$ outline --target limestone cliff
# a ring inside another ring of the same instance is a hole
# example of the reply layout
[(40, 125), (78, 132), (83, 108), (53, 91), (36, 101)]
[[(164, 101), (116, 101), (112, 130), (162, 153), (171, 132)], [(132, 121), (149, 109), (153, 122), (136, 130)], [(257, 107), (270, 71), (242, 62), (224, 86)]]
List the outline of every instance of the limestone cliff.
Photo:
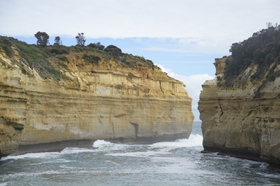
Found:
[(43, 48), (26, 44), (10, 38), (4, 38), (1, 42), (7, 44), (0, 46), (0, 107), (1, 111), (0, 120), (0, 157), (14, 152), (17, 148), (29, 151), (47, 148), (55, 149), (68, 144), (75, 145), (86, 142), (92, 143), (95, 139), (105, 139), (137, 142), (147, 139), (161, 139), (165, 137), (188, 137), (191, 131), (193, 118), (191, 107), (191, 99), (188, 95), (182, 82), (169, 77), (150, 61), (140, 57), (124, 54), (118, 58), (113, 58), (106, 52), (86, 47), (47, 47)]
[[(271, 31), (270, 28), (241, 43), (232, 45), (232, 49), (238, 49), (237, 53), (232, 52), (232, 56), (219, 59), (214, 63), (216, 70), (216, 78), (212, 80), (207, 81), (202, 85), (203, 89), (200, 95), (200, 99), (198, 108), (200, 112), (200, 119), (202, 120), (203, 144), (206, 151), (216, 151), (241, 157), (265, 161), (275, 166), (280, 166), (280, 117), (279, 113), (280, 107), (280, 78), (279, 74), (280, 70), (279, 55), (280, 45), (279, 40), (272, 39), (273, 42), (255, 45), (251, 44), (264, 40), (263, 34), (270, 34), (266, 32), (279, 32), (279, 28)], [(248, 45), (253, 53), (244, 53), (250, 51)], [(251, 49), (256, 46), (256, 50)], [(265, 56), (260, 58), (257, 56)]]

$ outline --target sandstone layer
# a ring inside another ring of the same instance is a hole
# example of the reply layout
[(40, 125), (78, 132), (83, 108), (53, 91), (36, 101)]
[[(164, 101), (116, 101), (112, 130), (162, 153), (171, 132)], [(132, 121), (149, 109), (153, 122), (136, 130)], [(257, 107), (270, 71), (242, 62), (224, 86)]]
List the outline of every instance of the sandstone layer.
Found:
[(48, 56), (48, 61), (54, 66), (59, 63), (68, 68), (57, 68), (64, 77), (58, 79), (42, 77), (43, 71), (39, 68), (31, 68), (16, 47), (12, 47), (14, 56), (8, 56), (0, 47), (0, 108), (1, 112), (0, 121), (0, 157), (13, 153), (17, 148), (21, 151), (48, 150), (58, 149), (70, 145), (92, 145), (93, 140), (102, 139), (114, 140), (121, 142), (143, 142), (147, 140), (163, 139), (167, 137), (188, 137), (192, 129), (193, 115), (191, 109), (191, 99), (186, 91), (185, 86), (182, 82), (169, 77), (156, 66), (150, 67), (139, 63), (132, 68), (112, 58), (103, 58), (97, 63), (87, 63), (83, 57), (86, 52), (69, 53), (62, 56), (68, 60), (57, 61)]
[[(237, 156), (256, 160), (265, 161), (275, 166), (280, 166), (280, 101), (279, 97), (280, 93), (280, 77), (270, 78), (271, 74), (278, 72), (280, 67), (277, 61), (273, 63), (266, 69), (261, 70), (261, 66), (253, 63), (240, 74), (235, 79), (231, 86), (226, 86), (224, 75), (227, 58), (216, 59), (214, 64), (216, 68), (216, 78), (212, 80), (207, 81), (202, 85), (203, 89), (200, 95), (200, 99), (198, 108), (200, 112), (200, 119), (202, 120), (203, 146), (206, 151), (216, 151)], [(256, 81), (251, 81), (258, 70), (263, 73), (263, 79)]]

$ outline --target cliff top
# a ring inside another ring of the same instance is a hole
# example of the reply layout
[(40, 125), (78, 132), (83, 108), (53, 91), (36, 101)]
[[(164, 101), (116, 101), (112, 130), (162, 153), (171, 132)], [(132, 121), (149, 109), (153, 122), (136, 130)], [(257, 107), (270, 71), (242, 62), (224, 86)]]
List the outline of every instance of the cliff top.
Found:
[[(89, 64), (96, 66), (107, 63), (112, 69), (116, 71), (114, 68), (131, 70), (155, 69), (160, 70), (160, 68), (154, 65), (152, 61), (139, 56), (131, 55), (133, 54), (122, 53), (121, 49), (113, 45), (107, 46), (104, 50), (99, 48), (94, 44), (91, 44), (87, 46), (74, 46), (52, 45), (45, 46), (35, 45), (31, 45), (11, 37), (0, 36), (0, 51), (10, 58), (21, 69), (24, 74), (29, 75), (29, 70), (23, 66), (28, 66), (31, 70), (35, 69), (38, 74), (44, 79), (53, 79), (55, 80), (68, 79), (63, 72), (68, 71), (73, 71), (74, 69), (70, 69), (74, 61), (80, 63), (74, 65), (79, 66), (81, 71), (83, 64)], [(168, 77), (166, 73), (162, 72), (166, 78), (175, 82), (175, 79)]]
[[(260, 80), (273, 81), (280, 76), (280, 69), (277, 67), (280, 62), (280, 25), (273, 26), (269, 24), (267, 29), (263, 29), (255, 33), (249, 38), (241, 42), (237, 43), (233, 43), (229, 51), (232, 53), (231, 56), (227, 57), (226, 56), (221, 59), (217, 59), (215, 64), (217, 72), (218, 85), (227, 87), (238, 86), (247, 86), (248, 82), (254, 84), (260, 82)], [(223, 73), (221, 76), (221, 71)]]

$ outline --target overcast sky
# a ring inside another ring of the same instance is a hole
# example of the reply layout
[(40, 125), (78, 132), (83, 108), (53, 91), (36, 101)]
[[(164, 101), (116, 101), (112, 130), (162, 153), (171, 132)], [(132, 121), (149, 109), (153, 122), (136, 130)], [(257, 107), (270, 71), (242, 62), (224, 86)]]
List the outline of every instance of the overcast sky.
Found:
[(184, 82), (189, 93), (193, 99), (193, 111), (195, 115), (195, 120), (199, 120), (199, 115), (197, 109), (198, 96), (203, 82), (215, 76), (215, 70), (213, 65), (214, 59), (229, 55), (228, 51), (232, 43), (242, 41), (248, 38), (255, 32), (265, 28), (267, 22), (280, 23), (280, 0), (78, 0), (0, 0), (0, 35), (11, 36), (30, 43), (37, 43), (34, 34), (38, 31), (44, 31), (51, 36), (49, 43), (53, 43), (55, 36), (60, 36), (64, 45), (76, 45), (75, 37), (79, 31), (85, 33), (87, 44), (100, 41), (104, 46), (113, 44), (121, 48), (123, 52), (141, 56), (151, 60), (172, 76)]

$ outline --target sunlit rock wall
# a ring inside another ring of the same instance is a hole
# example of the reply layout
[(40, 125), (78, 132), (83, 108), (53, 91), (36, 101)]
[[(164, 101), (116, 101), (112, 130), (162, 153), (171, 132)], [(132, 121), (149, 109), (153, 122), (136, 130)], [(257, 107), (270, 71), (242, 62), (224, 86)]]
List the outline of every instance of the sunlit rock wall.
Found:
[(0, 108), (1, 112), (0, 121), (0, 156), (4, 156), (13, 152), (17, 149), (18, 145), (36, 147), (41, 144), (41, 149), (45, 149), (42, 144), (49, 144), (59, 142), (104, 139), (117, 139), (121, 141), (128, 139), (137, 140), (148, 138), (159, 138), (167, 136), (173, 136), (188, 137), (192, 129), (193, 115), (191, 109), (191, 99), (186, 91), (185, 86), (182, 82), (169, 77), (157, 67), (138, 66), (134, 68), (130, 68), (113, 60), (107, 61), (101, 61), (97, 64), (85, 63), (80, 53), (68, 54), (68, 70), (61, 71), (67, 78), (63, 80), (44, 79), (38, 75), (35, 69), (30, 69), (15, 50), (14, 58), (7, 57), (4, 52), (0, 50)]

